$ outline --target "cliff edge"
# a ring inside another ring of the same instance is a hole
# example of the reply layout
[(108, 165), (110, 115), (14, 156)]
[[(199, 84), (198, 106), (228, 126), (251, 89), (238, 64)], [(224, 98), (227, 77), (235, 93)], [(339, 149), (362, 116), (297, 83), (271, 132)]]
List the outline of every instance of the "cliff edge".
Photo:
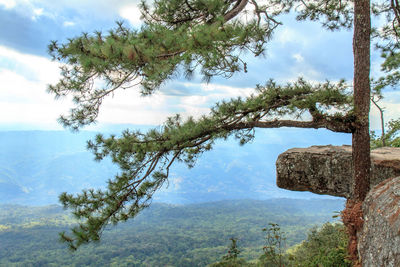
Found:
[[(352, 198), (353, 171), (351, 155), (352, 151), (351, 146), (314, 146), (307, 148), (296, 148), (290, 149), (278, 156), (276, 164), (277, 178), (277, 185), (281, 188), (296, 191), (308, 191), (319, 194), (324, 194), (341, 197)], [(371, 188), (383, 181), (389, 178), (400, 176), (400, 148), (385, 147), (376, 149), (371, 151), (372, 170), (371, 174)]]
[[(371, 151), (371, 188), (365, 200), (362, 204), (363, 223), (362, 228), (357, 234), (356, 246), (363, 266), (370, 267), (382, 266), (391, 267), (400, 266), (400, 148), (385, 147), (376, 149)], [(353, 178), (352, 151), (350, 146), (314, 146), (307, 148), (295, 148), (282, 153), (278, 158), (276, 163), (277, 177), (277, 184), (281, 188), (297, 191), (308, 191), (319, 194), (325, 194), (352, 199)]]

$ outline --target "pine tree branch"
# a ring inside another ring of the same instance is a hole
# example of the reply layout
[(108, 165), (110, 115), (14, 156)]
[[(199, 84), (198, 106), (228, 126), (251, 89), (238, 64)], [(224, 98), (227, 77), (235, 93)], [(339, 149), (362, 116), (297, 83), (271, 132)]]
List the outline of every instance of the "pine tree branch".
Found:
[(326, 118), (322, 120), (316, 121), (307, 121), (285, 120), (262, 121), (243, 123), (234, 126), (234, 128), (240, 129), (259, 128), (280, 128), (284, 127), (299, 128), (304, 128), (317, 129), (324, 128), (335, 132), (352, 133), (354, 127), (349, 123), (345, 123), (346, 120), (352, 121), (351, 117), (347, 118), (342, 118), (337, 120), (336, 118)]
[(228, 12), (224, 15), (224, 21), (227, 22), (238, 15), (246, 6), (248, 2), (247, 0), (237, 0), (235, 6)]
[[(351, 108), (352, 99), (346, 92), (347, 86), (343, 83), (334, 84), (327, 82), (323, 84), (310, 84), (299, 78), (297, 82), (280, 86), (270, 80), (265, 86), (259, 86), (257, 94), (244, 99), (235, 99), (217, 104), (211, 111), (209, 115), (196, 120), (192, 118), (183, 121), (179, 116), (169, 118), (161, 129), (154, 129), (145, 134), (138, 132), (125, 132), (121, 138), (110, 137), (106, 139), (99, 135), (94, 142), (89, 142), (88, 146), (99, 160), (109, 156), (119, 166), (123, 173), (116, 176), (114, 180), (110, 180), (107, 190), (98, 192), (86, 191), (76, 196), (64, 194), (59, 198), (66, 208), (72, 208), (77, 218), (83, 220), (82, 224), (72, 230), (72, 237), (62, 233), (63, 240), (69, 244), (71, 248), (76, 248), (83, 244), (98, 240), (106, 226), (110, 223), (115, 223), (134, 217), (144, 208), (150, 204), (154, 192), (158, 189), (167, 181), (170, 168), (175, 161), (185, 162), (190, 168), (194, 165), (197, 157), (206, 151), (210, 150), (215, 140), (234, 136), (243, 144), (254, 139), (254, 128), (275, 128), (286, 127), (309, 128), (324, 128), (337, 132), (352, 132), (354, 121)], [(312, 121), (282, 119), (283, 116), (299, 117), (304, 113), (308, 113), (312, 117)], [(331, 114), (325, 107), (333, 107), (348, 111), (341, 114)]]
[[(151, 94), (176, 73), (181, 65), (189, 75), (197, 68), (207, 81), (212, 76), (220, 75), (229, 78), (236, 72), (246, 68), (246, 64), (241, 57), (241, 51), (247, 50), (257, 56), (263, 53), (265, 44), (269, 39), (274, 29), (280, 24), (275, 18), (278, 14), (269, 15), (263, 7), (257, 6), (256, 20), (251, 20), (247, 23), (229, 22), (243, 11), (249, 2), (245, 0), (234, 0), (212, 3), (207, 1), (187, 0), (179, 0), (169, 1), (163, 0), (155, 3), (155, 9), (150, 9), (142, 2), (142, 14), (146, 17), (145, 25), (139, 31), (128, 29), (120, 22), (116, 28), (110, 31), (108, 35), (96, 32), (94, 36), (86, 34), (70, 40), (65, 44), (59, 44), (53, 41), (49, 46), (49, 52), (55, 60), (67, 63), (63, 67), (63, 77), (58, 84), (49, 86), (49, 91), (57, 96), (73, 95), (76, 105), (67, 116), (61, 116), (59, 121), (65, 126), (76, 129), (96, 121), (103, 98), (119, 88), (125, 88), (132, 87), (131, 82), (138, 77), (142, 94), (146, 95)], [(95, 84), (105, 84), (99, 88), (93, 88)], [(127, 79), (118, 79), (119, 74)]]

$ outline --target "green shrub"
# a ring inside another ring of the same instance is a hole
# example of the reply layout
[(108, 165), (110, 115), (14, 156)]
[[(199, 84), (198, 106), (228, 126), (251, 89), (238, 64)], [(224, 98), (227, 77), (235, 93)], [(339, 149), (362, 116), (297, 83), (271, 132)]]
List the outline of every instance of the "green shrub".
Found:
[(293, 251), (289, 253), (290, 264), (291, 266), (308, 267), (316, 266), (317, 267), (344, 267), (351, 266), (351, 262), (346, 259), (347, 253), (348, 236), (343, 225), (338, 223), (333, 224), (329, 223), (325, 223), (320, 229), (314, 227), (309, 234), (306, 240), (302, 242), (299, 246), (295, 247)]

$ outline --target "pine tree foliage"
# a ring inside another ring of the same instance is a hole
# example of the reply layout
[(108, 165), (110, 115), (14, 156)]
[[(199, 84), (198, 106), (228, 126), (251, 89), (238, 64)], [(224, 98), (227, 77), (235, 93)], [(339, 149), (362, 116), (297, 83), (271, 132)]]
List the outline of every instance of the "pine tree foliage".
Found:
[[(281, 24), (277, 18), (280, 14), (288, 12), (292, 9), (300, 9), (298, 19), (322, 20), (323, 25), (333, 30), (343, 25), (349, 27), (352, 23), (348, 1), (310, 1), (306, 4), (302, 1), (270, 1), (262, 5), (258, 1), (236, 0), (225, 1), (217, 0), (177, 0), (171, 1), (161, 0), (155, 1), (151, 9), (145, 2), (141, 3), (144, 24), (140, 30), (129, 29), (119, 21), (116, 28), (111, 30), (106, 34), (99, 32), (92, 34), (84, 33), (79, 37), (70, 39), (65, 45), (54, 41), (49, 45), (49, 52), (53, 59), (67, 63), (62, 68), (62, 79), (55, 85), (49, 86), (49, 91), (57, 97), (72, 95), (76, 105), (67, 116), (61, 116), (59, 120), (62, 124), (73, 129), (92, 123), (96, 120), (103, 99), (119, 89), (126, 89), (140, 83), (142, 95), (150, 94), (183, 68), (185, 76), (190, 77), (196, 69), (201, 69), (201, 73), (206, 81), (217, 74), (227, 77), (240, 70), (246, 71), (246, 63), (240, 58), (244, 51), (249, 51), (256, 56), (261, 55), (275, 28)], [(246, 19), (240, 18), (239, 13), (244, 12), (246, 5), (253, 10), (252, 16), (246, 16)]]
[[(165, 81), (173, 76), (179, 67), (183, 67), (186, 76), (190, 77), (197, 68), (201, 68), (201, 73), (206, 81), (212, 76), (219, 75), (230, 77), (233, 73), (247, 67), (239, 55), (245, 50), (250, 51), (256, 56), (262, 54), (264, 47), (278, 23), (273, 18), (265, 20), (262, 17), (265, 9), (258, 9), (256, 18), (245, 23), (238, 19), (226, 24), (232, 16), (243, 9), (248, 1), (233, 1), (205, 0), (187, 1), (174, 1), (155, 1), (153, 11), (143, 2), (141, 6), (145, 22), (140, 30), (132, 30), (125, 27), (122, 22), (117, 22), (117, 28), (112, 30), (107, 35), (97, 31), (93, 36), (85, 33), (81, 36), (61, 45), (53, 41), (49, 46), (49, 51), (53, 58), (67, 63), (62, 69), (62, 78), (58, 84), (49, 87), (49, 91), (57, 96), (72, 95), (77, 106), (71, 112), (70, 116), (59, 118), (62, 124), (77, 129), (81, 126), (94, 122), (98, 114), (100, 105), (105, 97), (120, 88), (124, 89), (140, 83), (144, 95), (150, 94)], [(102, 86), (96, 88), (95, 83), (96, 79), (102, 80)]]
[[(351, 132), (353, 119), (352, 112), (352, 100), (348, 93), (344, 82), (333, 84), (327, 82), (323, 84), (311, 85), (301, 79), (294, 83), (282, 87), (271, 81), (264, 86), (258, 86), (258, 94), (244, 100), (239, 98), (217, 104), (212, 110), (209, 116), (204, 116), (198, 120), (191, 118), (183, 121), (179, 115), (169, 118), (162, 128), (150, 130), (146, 133), (125, 131), (120, 139), (115, 137), (105, 138), (99, 134), (94, 142), (89, 142), (88, 146), (94, 153), (98, 161), (108, 156), (120, 167), (121, 173), (108, 182), (108, 187), (106, 191), (85, 191), (76, 197), (65, 193), (60, 196), (60, 200), (65, 207), (72, 208), (77, 218), (85, 220), (83, 224), (73, 230), (77, 238), (77, 245), (93, 240), (98, 240), (103, 229), (109, 222), (116, 223), (133, 217), (150, 204), (153, 193), (167, 181), (170, 167), (176, 160), (186, 163), (190, 168), (194, 165), (196, 158), (206, 151), (210, 150), (217, 139), (227, 139), (230, 135), (238, 139), (240, 144), (244, 144), (254, 138), (254, 127), (265, 128), (293, 127), (306, 128), (325, 128), (338, 132)], [(278, 118), (283, 115), (291, 115), (299, 118), (306, 112), (312, 119), (307, 121), (301, 120), (268, 120), (268, 118)], [(335, 108), (342, 111), (333, 113), (327, 108)]]
[[(371, 132), (371, 148), (376, 148), (384, 146), (393, 147), (400, 147), (400, 119), (396, 119), (398, 120), (391, 120), (386, 124), (387, 130), (383, 135), (378, 137), (374, 131)], [(386, 145), (383, 145), (383, 139), (384, 140), (384, 144)]]
[[(351, 27), (353, 22), (353, 1), (339, 0), (270, 0), (266, 1), (246, 0), (155, 0), (150, 7), (144, 0), (140, 5), (144, 24), (140, 29), (131, 29), (118, 22), (117, 27), (107, 33), (97, 32), (93, 34), (85, 33), (62, 44), (54, 41), (49, 45), (49, 52), (55, 60), (63, 62), (62, 77), (57, 84), (49, 86), (49, 91), (57, 97), (72, 96), (76, 105), (67, 116), (60, 116), (60, 123), (74, 130), (96, 121), (103, 100), (117, 90), (126, 89), (140, 85), (142, 95), (150, 95), (168, 80), (174, 78), (181, 70), (188, 77), (199, 71), (206, 82), (217, 75), (229, 78), (238, 71), (247, 71), (247, 65), (243, 58), (245, 52), (258, 56), (262, 55), (275, 29), (280, 25), (279, 16), (291, 12), (297, 12), (297, 19), (319, 21), (328, 31)], [(310, 83), (300, 78), (295, 82), (281, 85), (270, 80), (263, 86), (258, 86), (255, 94), (245, 99), (240, 98), (216, 104), (208, 115), (197, 119), (189, 118), (185, 120), (178, 115), (168, 119), (163, 126), (144, 133), (137, 131), (125, 131), (121, 137), (112, 136), (107, 138), (100, 135), (88, 144), (98, 161), (108, 156), (121, 168), (120, 173), (108, 182), (106, 190), (88, 190), (76, 195), (64, 193), (59, 197), (63, 205), (72, 210), (82, 223), (72, 230), (72, 236), (62, 233), (60, 237), (74, 249), (85, 243), (99, 240), (102, 232), (109, 223), (117, 223), (133, 217), (150, 204), (153, 195), (167, 180), (171, 165), (178, 161), (184, 162), (190, 167), (194, 165), (196, 158), (206, 151), (212, 149), (215, 140), (235, 136), (242, 145), (253, 139), (255, 128), (297, 127), (302, 128), (324, 128), (338, 132), (353, 133), (358, 126), (351, 91), (352, 86), (343, 82)], [(376, 89), (380, 90), (390, 84), (395, 84), (400, 76), (396, 74), (398, 53), (397, 31), (398, 25), (398, 9), (396, 5), (381, 4), (373, 6), (376, 14), (386, 14), (388, 24), (374, 34), (382, 40), (380, 47), (386, 57), (384, 68), (389, 74), (386, 78), (378, 79)]]
[(400, 45), (399, 41), (400, 33), (400, 3), (396, 0), (391, 0), (389, 1), (380, 1), (377, 3), (373, 3), (372, 8), (374, 15), (382, 17), (386, 22), (382, 27), (373, 29), (372, 37), (374, 37), (376, 41), (376, 48), (381, 51), (381, 55), (384, 60), (381, 66), (381, 70), (387, 74), (374, 81), (374, 88), (379, 94), (382, 88), (389, 86), (395, 88), (397, 87), (400, 80), (400, 73), (398, 70), (400, 66)]

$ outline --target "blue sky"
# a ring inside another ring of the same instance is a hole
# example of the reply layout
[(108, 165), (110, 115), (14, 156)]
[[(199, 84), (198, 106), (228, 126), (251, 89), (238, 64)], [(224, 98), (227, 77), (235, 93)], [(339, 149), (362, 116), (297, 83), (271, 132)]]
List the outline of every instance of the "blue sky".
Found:
[[(46, 93), (47, 84), (57, 82), (59, 75), (58, 64), (51, 61), (46, 51), (50, 40), (64, 40), (78, 35), (82, 32), (106, 31), (114, 26), (116, 20), (124, 19), (127, 25), (138, 28), (140, 14), (136, 6), (138, 1), (83, 0), (0, 0), (0, 67), (0, 129), (7, 130), (30, 129), (63, 129), (55, 120), (62, 113), (66, 113), (72, 105), (69, 99), (55, 101), (53, 96)], [(217, 77), (208, 84), (201, 83), (201, 79), (186, 80), (180, 77), (164, 85), (159, 92), (150, 97), (141, 97), (136, 88), (119, 92), (105, 101), (96, 128), (114, 124), (156, 125), (162, 123), (167, 117), (179, 112), (185, 115), (199, 116), (208, 112), (210, 107), (217, 101), (251, 94), (256, 84), (261, 84), (271, 78), (281, 82), (292, 81), (301, 76), (312, 81), (337, 80), (341, 78), (352, 80), (352, 31), (328, 32), (320, 28), (317, 23), (305, 22), (298, 23), (290, 15), (282, 18), (284, 25), (279, 28), (268, 46), (265, 57), (257, 58), (247, 57), (248, 73), (240, 73), (228, 80)], [(386, 97), (381, 103), (386, 109), (386, 120), (397, 117), (400, 104), (400, 90), (385, 92)], [(373, 63), (372, 76), (379, 75), (379, 56), (375, 52), (372, 57)], [(379, 128), (378, 112), (372, 108), (371, 117), (372, 128)]]

